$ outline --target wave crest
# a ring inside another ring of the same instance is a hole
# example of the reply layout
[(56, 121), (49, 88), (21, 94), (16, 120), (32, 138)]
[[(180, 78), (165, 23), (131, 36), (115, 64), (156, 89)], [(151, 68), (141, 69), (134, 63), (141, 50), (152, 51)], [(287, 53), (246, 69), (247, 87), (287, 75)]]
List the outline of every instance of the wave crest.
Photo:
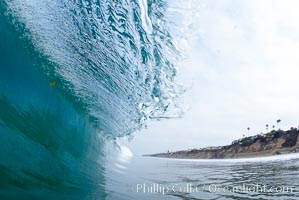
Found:
[(73, 96), (84, 105), (88, 113), (99, 128), (110, 134), (114, 137), (128, 134), (142, 127), (147, 119), (161, 117), (168, 110), (174, 99), (178, 96), (177, 87), (174, 81), (176, 70), (173, 63), (177, 60), (178, 53), (168, 30), (164, 14), (166, 10), (166, 1), (142, 0), (137, 1), (125, 0), (104, 1), (92, 0), (71, 1), (51, 0), (42, 1), (36, 0), (6, 0), (7, 8), (15, 20), (24, 24), (29, 37), (35, 48), (45, 56), (55, 67), (43, 66), (49, 76), (61, 84), (56, 86), (65, 90), (65, 95)]

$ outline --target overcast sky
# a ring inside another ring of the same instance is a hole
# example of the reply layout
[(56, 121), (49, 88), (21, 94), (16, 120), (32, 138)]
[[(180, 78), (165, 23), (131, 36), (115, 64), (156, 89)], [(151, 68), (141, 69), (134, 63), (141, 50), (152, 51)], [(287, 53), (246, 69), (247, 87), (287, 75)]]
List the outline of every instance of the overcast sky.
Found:
[[(244, 1), (234, 0), (199, 0), (195, 3), (183, 1), (178, 4), (172, 3), (168, 11), (169, 16), (177, 15), (180, 20), (176, 23), (182, 23), (179, 31), (174, 27), (174, 31), (185, 33), (185, 39), (180, 37), (181, 33), (176, 36), (177, 43), (181, 45), (187, 57), (183, 63), (179, 63), (179, 80), (188, 86), (193, 85), (184, 96), (185, 106), (189, 106), (190, 110), (184, 115), (182, 119), (164, 120), (157, 122), (150, 122), (148, 129), (135, 133), (134, 139), (130, 142), (122, 142), (131, 149), (135, 155), (176, 150), (229, 144), (233, 140), (241, 138), (242, 134), (255, 135), (265, 130), (265, 124), (276, 125), (276, 120), (281, 118), (280, 128), (284, 129), (299, 125), (299, 38), (299, 1), (293, 0), (248, 0)], [(252, 128), (250, 132), (246, 131), (248, 126)]]

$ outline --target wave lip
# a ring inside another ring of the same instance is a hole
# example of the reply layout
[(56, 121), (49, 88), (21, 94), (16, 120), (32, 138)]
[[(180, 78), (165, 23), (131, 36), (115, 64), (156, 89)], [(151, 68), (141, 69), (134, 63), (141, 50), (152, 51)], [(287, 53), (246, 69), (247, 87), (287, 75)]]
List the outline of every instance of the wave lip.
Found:
[[(0, 142), (0, 198), (7, 199), (27, 198), (38, 199), (58, 199), (106, 198), (109, 192), (105, 189), (106, 179), (105, 161), (106, 152), (103, 150), (108, 140), (121, 136), (128, 135), (143, 127), (148, 119), (161, 117), (168, 111), (178, 94), (175, 82), (176, 71), (173, 63), (177, 54), (164, 18), (165, 2), (119, 0), (121, 1), (100, 1), (86, 0), (80, 1), (40, 0), (0, 0)], [(126, 163), (131, 159), (132, 155), (127, 149), (122, 148), (122, 157), (120, 157), (118, 168), (123, 171)]]
[(51, 62), (54, 67), (43, 66), (49, 76), (59, 79), (66, 94), (72, 96), (78, 101), (82, 103), (91, 117), (98, 126), (112, 137), (130, 134), (135, 130), (141, 128), (147, 119), (160, 117), (168, 110), (174, 99), (178, 94), (174, 80), (176, 72), (173, 62), (177, 54), (163, 14), (166, 9), (166, 2), (149, 2), (145, 0), (133, 1), (126, 0), (118, 1), (99, 1), (62, 2), (58, 0), (50, 1), (42, 1), (20, 0), (10, 1), (6, 0), (7, 10), (12, 16), (15, 22), (24, 24), (26, 36), (32, 43), (34, 48)]

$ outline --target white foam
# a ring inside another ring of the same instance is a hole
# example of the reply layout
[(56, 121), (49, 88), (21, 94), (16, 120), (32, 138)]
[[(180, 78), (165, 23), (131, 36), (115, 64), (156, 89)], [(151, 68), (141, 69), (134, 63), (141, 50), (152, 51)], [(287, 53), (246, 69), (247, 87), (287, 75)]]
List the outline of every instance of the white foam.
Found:
[(148, 9), (147, 2), (148, 4), (147, 0), (139, 0), (139, 4), (141, 13), (141, 18), (143, 27), (145, 31), (149, 34), (153, 33), (152, 32), (152, 23), (148, 15)]

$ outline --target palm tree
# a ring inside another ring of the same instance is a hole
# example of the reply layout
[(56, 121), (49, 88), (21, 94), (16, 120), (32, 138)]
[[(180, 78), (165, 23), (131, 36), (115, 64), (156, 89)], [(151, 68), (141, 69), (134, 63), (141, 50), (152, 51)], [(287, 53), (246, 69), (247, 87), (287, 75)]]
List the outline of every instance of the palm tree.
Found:
[[(247, 129), (249, 134), (250, 128), (249, 126)], [(243, 137), (245, 137), (245, 134), (243, 134)]]
[(268, 131), (269, 125), (267, 124), (266, 123), (266, 129), (268, 133)]
[(272, 126), (273, 130), (275, 129), (275, 125)]
[(280, 119), (279, 119), (275, 122), (277, 122), (277, 127), (278, 125), (281, 121)]

